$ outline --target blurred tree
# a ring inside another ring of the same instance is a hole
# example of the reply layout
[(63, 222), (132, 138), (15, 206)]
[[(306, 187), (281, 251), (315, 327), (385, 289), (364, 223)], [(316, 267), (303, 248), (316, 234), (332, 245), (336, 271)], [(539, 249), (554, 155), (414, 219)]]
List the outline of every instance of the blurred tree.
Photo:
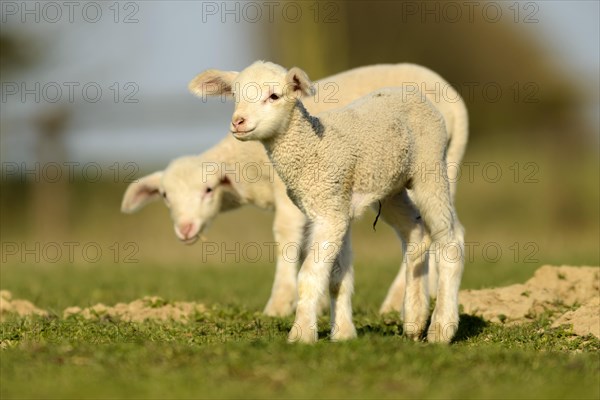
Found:
[[(66, 144), (64, 135), (70, 118), (70, 109), (63, 105), (55, 107), (46, 108), (32, 118), (38, 133), (35, 150), (39, 176), (32, 188), (32, 203), (31, 214), (36, 238), (43, 241), (54, 240), (67, 237), (69, 216), (69, 173), (65, 167), (67, 156)], [(54, 179), (57, 174), (58, 179)]]
[(22, 70), (36, 63), (42, 55), (40, 48), (28, 37), (21, 34), (18, 35), (5, 29), (0, 32), (0, 80), (3, 81), (10, 78), (13, 74), (17, 74)]
[(525, 132), (534, 141), (551, 130), (559, 143), (571, 142), (587, 129), (582, 123), (577, 109), (580, 95), (572, 84), (521, 25), (514, 23), (513, 15), (505, 15), (497, 21), (492, 9), (483, 12), (484, 3), (476, 2), (472, 12), (462, 3), (453, 2), (455, 9), (446, 9), (446, 2), (390, 1), (357, 1), (302, 3), (303, 16), (293, 23), (283, 18), (264, 25), (272, 50), (272, 58), (287, 66), (297, 65), (305, 69), (314, 80), (346, 69), (369, 64), (408, 62), (422, 64), (438, 72), (462, 93), (470, 110), (472, 142), (476, 142), (482, 134), (521, 135)]
[[(33, 233), (37, 240), (53, 240), (66, 237), (68, 228), (69, 205), (69, 189), (65, 162), (67, 158), (66, 145), (64, 135), (70, 116), (70, 111), (67, 105), (61, 104), (52, 107), (36, 108), (32, 115), (28, 119), (27, 123), (32, 125), (38, 134), (34, 151), (36, 158), (36, 167), (29, 165), (28, 170), (36, 170), (36, 175), (31, 190), (31, 196), (32, 204), (29, 217), (32, 222)], [(24, 72), (29, 68), (41, 62), (43, 53), (32, 38), (21, 34), (4, 30), (0, 34), (0, 81), (22, 77)], [(0, 131), (0, 135), (12, 134), (11, 121), (4, 120)], [(49, 171), (60, 174), (58, 181), (43, 172)], [(53, 163), (57, 168), (45, 169), (49, 163)]]

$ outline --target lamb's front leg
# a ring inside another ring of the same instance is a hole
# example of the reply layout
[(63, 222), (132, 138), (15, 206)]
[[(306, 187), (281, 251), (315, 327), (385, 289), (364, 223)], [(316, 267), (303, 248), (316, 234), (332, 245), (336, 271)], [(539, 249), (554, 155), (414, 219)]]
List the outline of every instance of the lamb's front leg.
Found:
[(306, 257), (298, 275), (298, 299), (295, 322), (288, 336), (290, 342), (298, 342), (312, 343), (316, 341), (318, 337), (317, 319), (319, 300), (327, 288), (332, 268), (334, 263), (342, 249), (344, 239), (349, 223), (348, 219), (341, 216), (333, 217), (325, 219), (320, 219), (313, 222), (311, 229), (311, 238), (308, 242), (309, 246)]
[(356, 331), (352, 319), (352, 307), (351, 298), (353, 293), (354, 285), (350, 232), (349, 228), (345, 236), (342, 249), (332, 269), (330, 277), (331, 319), (331, 339), (337, 341), (351, 339), (356, 337)]

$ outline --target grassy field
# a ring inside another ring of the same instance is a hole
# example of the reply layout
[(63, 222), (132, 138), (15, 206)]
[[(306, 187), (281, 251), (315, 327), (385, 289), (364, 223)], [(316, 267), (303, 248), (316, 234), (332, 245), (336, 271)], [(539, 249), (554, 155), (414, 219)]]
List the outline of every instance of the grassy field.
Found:
[[(266, 253), (255, 260), (225, 258), (220, 254), (206, 256), (200, 243), (187, 248), (176, 241), (166, 210), (158, 203), (131, 217), (118, 214), (125, 183), (79, 183), (69, 186), (69, 215), (61, 229), (45, 233), (32, 209), (31, 186), (4, 182), (0, 196), (2, 248), (0, 289), (12, 291), (13, 297), (28, 300), (53, 314), (50, 318), (8, 319), (0, 323), (0, 398), (248, 398), (271, 397), (304, 398), (600, 398), (600, 340), (575, 337), (563, 329), (552, 329), (546, 315), (529, 325), (511, 327), (491, 324), (472, 316), (462, 315), (456, 342), (448, 347), (409, 342), (402, 337), (399, 316), (380, 316), (376, 313), (398, 268), (401, 256), (397, 240), (382, 222), (373, 233), (371, 214), (357, 223), (353, 231), (356, 276), (355, 317), (359, 338), (346, 344), (326, 341), (328, 317), (320, 318), (320, 342), (313, 346), (288, 345), (285, 340), (293, 318), (267, 318), (260, 313), (269, 295), (274, 269)], [(484, 149), (471, 149), (465, 161), (479, 163), (471, 180), (465, 176), (459, 185), (457, 204), (472, 250), (467, 259), (462, 288), (494, 287), (525, 281), (541, 264), (599, 265), (598, 155), (580, 157), (536, 144), (539, 153), (526, 146), (510, 149), (511, 158), (495, 148), (507, 147), (499, 138)], [(187, 324), (133, 323), (112, 320), (88, 321), (78, 317), (62, 319), (65, 307), (129, 302), (147, 295), (160, 296), (166, 300), (203, 302), (209, 309)], [(208, 234), (211, 241), (230, 245), (270, 242), (272, 215), (251, 208), (222, 215)], [(78, 243), (72, 263), (65, 253), (55, 261), (43, 249), (50, 243), (58, 243), (64, 252), (69, 241)], [(102, 248), (103, 258), (87, 263), (80, 249), (88, 242)], [(499, 180), (483, 173), (484, 163), (497, 163), (503, 174)], [(126, 245), (133, 244), (135, 253), (129, 261)], [(121, 251), (115, 256), (114, 243)]]
[[(231, 397), (348, 398), (597, 398), (600, 394), (600, 341), (589, 338), (575, 338), (563, 329), (551, 329), (544, 316), (531, 325), (512, 327), (489, 324), (476, 317), (462, 315), (457, 341), (449, 347), (410, 342), (400, 336), (401, 326), (396, 315), (381, 317), (375, 312), (387, 289), (381, 278), (394, 275), (396, 269), (376, 265), (381, 274), (374, 274), (357, 264), (356, 323), (360, 338), (348, 343), (332, 343), (326, 340), (328, 317), (320, 319), (320, 342), (314, 346), (290, 345), (285, 342), (293, 318), (267, 318), (258, 313), (269, 294), (271, 267), (266, 265), (189, 267), (108, 264), (93, 267), (37, 266), (2, 268), (2, 287), (9, 287), (15, 294), (53, 312), (55, 317), (26, 320), (12, 319), (1, 323), (1, 340), (10, 342), (0, 354), (2, 398), (227, 398)], [(107, 319), (94, 322), (78, 317), (63, 319), (59, 317), (65, 307), (73, 305), (86, 306), (100, 302), (108, 304), (136, 299), (148, 294), (159, 295), (168, 301), (191, 300), (204, 302), (210, 311), (197, 315), (192, 323), (127, 323)]]

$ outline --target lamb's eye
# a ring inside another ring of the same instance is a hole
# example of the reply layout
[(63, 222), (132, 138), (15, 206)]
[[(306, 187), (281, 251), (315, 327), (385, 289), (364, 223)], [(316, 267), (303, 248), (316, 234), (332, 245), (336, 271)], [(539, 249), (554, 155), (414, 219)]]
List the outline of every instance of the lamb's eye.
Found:
[(166, 201), (167, 199), (167, 193), (166, 192), (162, 192), (162, 196)]
[(274, 101), (279, 99), (281, 97), (276, 94), (274, 92), (269, 98), (269, 99)]
[(207, 186), (206, 191), (207, 194), (212, 192), (214, 190), (210, 187), (208, 187)]

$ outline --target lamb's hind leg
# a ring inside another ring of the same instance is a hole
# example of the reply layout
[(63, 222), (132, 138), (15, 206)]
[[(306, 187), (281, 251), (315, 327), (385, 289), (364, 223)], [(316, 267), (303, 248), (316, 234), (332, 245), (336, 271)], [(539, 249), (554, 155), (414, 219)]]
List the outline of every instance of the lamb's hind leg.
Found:
[(382, 204), (382, 218), (392, 226), (401, 240), (403, 253), (403, 259), (400, 271), (389, 290), (380, 312), (395, 311), (403, 311), (404, 331), (408, 337), (419, 338), (425, 328), (429, 314), (429, 305), (427, 273), (427, 259), (425, 249), (429, 243), (429, 239), (421, 222), (419, 214), (405, 190), (395, 196), (388, 199)]
[(461, 224), (456, 220), (455, 212), (450, 197), (447, 181), (443, 179), (415, 180), (412, 197), (421, 213), (422, 219), (431, 236), (432, 242), (428, 257), (434, 257), (438, 267), (438, 276), (437, 300), (427, 337), (429, 342), (449, 342), (454, 336), (458, 328), (459, 317), (458, 312), (458, 293), (464, 266), (464, 235)]
[(353, 292), (354, 284), (351, 247), (350, 232), (349, 228), (343, 240), (343, 246), (332, 269), (330, 279), (331, 317), (331, 339), (335, 341), (350, 339), (356, 337), (356, 331), (352, 321), (352, 306), (351, 299)]
[[(380, 315), (392, 312), (403, 312), (407, 273), (406, 267), (406, 263), (402, 261), (399, 271), (390, 287), (384, 300), (379, 310)], [(434, 257), (427, 257), (428, 292), (430, 299), (435, 299), (437, 292), (437, 283), (438, 279), (437, 268)], [(428, 233), (424, 229), (424, 243), (429, 244), (430, 240)], [(404, 242), (397, 230), (396, 232), (400, 239)], [(411, 249), (414, 246), (410, 245)]]

